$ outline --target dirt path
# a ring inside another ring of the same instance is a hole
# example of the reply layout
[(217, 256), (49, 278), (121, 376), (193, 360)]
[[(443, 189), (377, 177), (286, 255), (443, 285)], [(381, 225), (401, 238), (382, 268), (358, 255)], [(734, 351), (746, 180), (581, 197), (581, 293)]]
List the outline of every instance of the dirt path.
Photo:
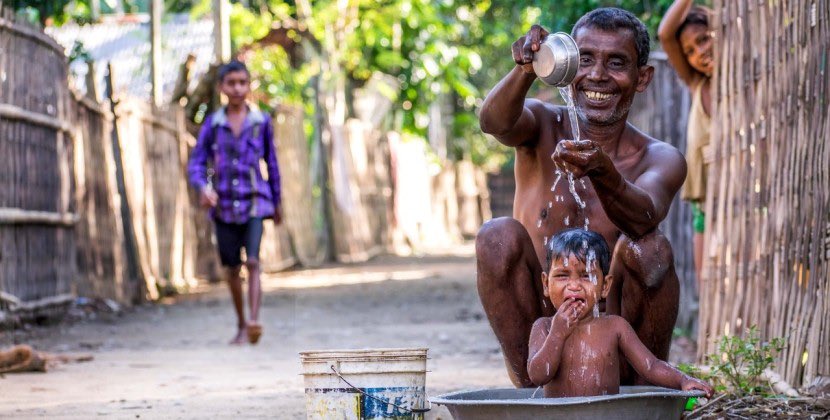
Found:
[[(258, 346), (231, 347), (225, 344), (233, 332), (232, 310), (224, 287), (210, 287), (205, 293), (180, 299), (177, 303), (142, 307), (115, 318), (81, 322), (66, 326), (41, 328), (16, 336), (39, 349), (54, 352), (91, 352), (95, 358), (93, 362), (60, 366), (45, 374), (30, 373), (4, 376), (0, 381), (0, 418), (58, 417), (63, 418), (220, 418), (235, 417), (305, 418), (303, 387), (298, 352), (303, 350), (343, 348), (429, 347), (428, 396), (464, 388), (509, 386), (496, 341), (483, 314), (475, 288), (475, 264), (468, 246), (458, 256), (412, 258), (382, 257), (364, 265), (277, 274), (266, 278), (263, 316), (265, 335)], [(0, 338), (0, 347), (11, 344), (12, 338), (7, 335)], [(429, 417), (449, 418), (439, 410)]]
[[(96, 359), (88, 363), (62, 365), (47, 373), (14, 374), (0, 378), (0, 418), (199, 418), (305, 418), (305, 404), (298, 352), (304, 350), (350, 348), (429, 347), (427, 392), (430, 396), (461, 389), (510, 386), (496, 340), (482, 312), (475, 285), (475, 265), (471, 246), (455, 249), (455, 256), (401, 257), (384, 256), (365, 264), (283, 273), (264, 278), (263, 338), (258, 346), (231, 347), (226, 344), (233, 332), (234, 322), (230, 303), (224, 286), (208, 286), (203, 293), (181, 297), (178, 301), (132, 309), (121, 316), (37, 329), (13, 336), (0, 335), (0, 348), (22, 340), (40, 350), (68, 353), (92, 353)], [(450, 418), (444, 408), (436, 407), (426, 418)], [(683, 351), (672, 350), (674, 358)]]

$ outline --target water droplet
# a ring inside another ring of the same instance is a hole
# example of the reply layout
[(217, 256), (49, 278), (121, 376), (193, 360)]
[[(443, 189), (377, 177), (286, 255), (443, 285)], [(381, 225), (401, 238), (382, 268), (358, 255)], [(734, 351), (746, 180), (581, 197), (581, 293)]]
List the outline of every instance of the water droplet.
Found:
[(566, 216), (564, 220), (564, 222), (565, 226), (569, 226), (569, 216)]
[(541, 228), (542, 222), (542, 221), (540, 218), (537, 222), (537, 228)]

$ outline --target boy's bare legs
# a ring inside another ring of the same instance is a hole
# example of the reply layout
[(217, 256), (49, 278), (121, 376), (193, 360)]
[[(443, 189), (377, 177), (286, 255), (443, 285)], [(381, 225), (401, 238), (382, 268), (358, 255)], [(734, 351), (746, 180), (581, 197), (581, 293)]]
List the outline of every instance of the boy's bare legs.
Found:
[(244, 312), (244, 307), (242, 286), (242, 282), (240, 276), (240, 266), (227, 268), (227, 276), (229, 288), (231, 295), (238, 322), (238, 330), (235, 337), (229, 344), (240, 344), (244, 342), (246, 330), (246, 324)]
[(248, 338), (251, 343), (255, 344), (258, 340), (261, 333), (261, 327), (258, 321), (259, 312), (262, 294), (260, 278), (259, 260), (255, 258), (249, 258), (245, 263), (248, 273), (248, 288), (250, 311), (250, 324), (248, 327)]
[[(607, 310), (609, 314), (619, 314), (629, 322), (643, 344), (660, 360), (667, 360), (671, 343), (671, 338), (678, 312), (679, 296), (679, 283), (675, 270), (671, 245), (661, 232), (655, 231), (635, 241), (623, 235), (617, 242), (612, 261), (611, 272), (614, 276), (614, 282), (607, 300)], [(627, 363), (621, 363), (621, 384), (641, 384), (645, 383)]]
[(552, 315), (554, 311), (552, 306), (542, 294), (541, 273), (542, 269), (529, 235), (525, 228), (515, 219), (504, 217), (489, 221), (482, 226), (476, 238), (477, 278), (478, 291), (484, 309), (492, 328), (501, 345), (509, 376), (514, 385), (518, 387), (532, 387), (527, 370), (528, 346), (529, 335), (533, 324), (539, 317)]

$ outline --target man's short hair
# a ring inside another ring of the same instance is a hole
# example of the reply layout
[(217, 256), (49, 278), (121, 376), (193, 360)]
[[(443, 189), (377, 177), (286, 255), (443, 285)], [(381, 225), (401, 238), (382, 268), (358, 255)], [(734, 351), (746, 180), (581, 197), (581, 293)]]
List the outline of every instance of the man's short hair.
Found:
[(702, 25), (708, 28), (709, 26), (709, 19), (712, 10), (704, 6), (694, 5), (696, 6), (692, 6), (683, 22), (679, 26), (675, 34), (675, 39), (679, 39), (682, 32), (685, 28), (691, 25)]
[(227, 63), (220, 66), (217, 72), (217, 79), (219, 83), (222, 83), (227, 75), (232, 72), (243, 71), (250, 76), (250, 73), (247, 68), (245, 64), (240, 61), (236, 60), (232, 60)]
[(546, 245), (546, 249), (547, 271), (550, 272), (554, 258), (568, 258), (571, 254), (587, 265), (590, 256), (593, 250), (593, 257), (604, 275), (609, 275), (611, 255), (607, 244), (603, 236), (593, 231), (586, 230), (579, 228), (572, 228), (566, 230), (560, 231), (551, 238)]
[(586, 27), (594, 27), (606, 31), (616, 31), (622, 29), (626, 29), (631, 30), (635, 37), (636, 49), (638, 56), (637, 61), (639, 66), (647, 65), (650, 49), (650, 37), (647, 29), (643, 22), (630, 12), (619, 8), (608, 7), (606, 8), (598, 8), (582, 16), (575, 24), (572, 31), (572, 36), (575, 36), (579, 29)]

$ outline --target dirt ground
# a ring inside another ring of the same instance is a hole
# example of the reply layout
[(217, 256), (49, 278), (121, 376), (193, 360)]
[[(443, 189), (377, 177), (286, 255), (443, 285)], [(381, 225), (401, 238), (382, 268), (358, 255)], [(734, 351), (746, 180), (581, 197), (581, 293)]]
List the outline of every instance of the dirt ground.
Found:
[[(226, 289), (221, 285), (206, 286), (198, 293), (158, 304), (129, 309), (117, 316), (104, 314), (92, 319), (0, 335), (0, 348), (22, 341), (39, 350), (60, 353), (92, 353), (94, 361), (61, 365), (45, 373), (12, 374), (0, 378), (0, 418), (230, 418), (305, 418), (305, 404), (298, 352), (305, 350), (351, 348), (429, 347), (427, 394), (431, 396), (462, 389), (510, 386), (497, 342), (485, 318), (476, 292), (473, 248), (468, 245), (441, 256), (405, 257), (383, 256), (364, 264), (287, 272), (265, 276), (262, 316), (264, 335), (258, 346), (228, 346), (235, 323)], [(426, 418), (451, 418), (443, 407), (435, 407)]]

